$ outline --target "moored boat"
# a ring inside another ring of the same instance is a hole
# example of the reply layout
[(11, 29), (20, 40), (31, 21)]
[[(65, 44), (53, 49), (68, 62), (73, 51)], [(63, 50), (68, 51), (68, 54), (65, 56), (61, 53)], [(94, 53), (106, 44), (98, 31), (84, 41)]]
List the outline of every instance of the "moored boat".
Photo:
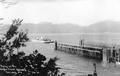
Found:
[(54, 40), (49, 39), (45, 38), (43, 38), (43, 42), (46, 43), (54, 43)]

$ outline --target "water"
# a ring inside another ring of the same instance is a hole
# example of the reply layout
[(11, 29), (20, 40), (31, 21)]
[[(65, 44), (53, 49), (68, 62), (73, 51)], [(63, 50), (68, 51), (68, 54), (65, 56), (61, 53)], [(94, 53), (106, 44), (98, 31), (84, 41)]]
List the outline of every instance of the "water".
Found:
[[(46, 44), (39, 42), (29, 42), (28, 44), (27, 42), (27, 47), (21, 49), (21, 50), (25, 50), (26, 53), (29, 54), (36, 49), (38, 49), (40, 53), (41, 53), (47, 57), (49, 60), (49, 58), (57, 56), (57, 57), (61, 59), (57, 61), (57, 63), (61, 68), (62, 66), (62, 71), (67, 73), (71, 76), (79, 75), (85, 73), (89, 73), (93, 72), (94, 68), (93, 70), (93, 64), (94, 62), (97, 63), (97, 68), (98, 76), (120, 76), (120, 72), (119, 74), (120, 69), (120, 65), (116, 65), (118, 66), (116, 68), (114, 64), (110, 64), (105, 67), (103, 67), (102, 62), (100, 62), (96, 60), (86, 58), (79, 56), (66, 53), (59, 51), (55, 51), (54, 48), (54, 44)], [(104, 44), (119, 45), (120, 39), (120, 34), (58, 34), (60, 35), (56, 34), (47, 34), (45, 35), (41, 35), (43, 36), (51, 39), (56, 40), (61, 43), (65, 43), (77, 45), (79, 44), (79, 40), (82, 39), (84, 39), (86, 44), (90, 44), (94, 43), (95, 45), (99, 43), (100, 44)]]

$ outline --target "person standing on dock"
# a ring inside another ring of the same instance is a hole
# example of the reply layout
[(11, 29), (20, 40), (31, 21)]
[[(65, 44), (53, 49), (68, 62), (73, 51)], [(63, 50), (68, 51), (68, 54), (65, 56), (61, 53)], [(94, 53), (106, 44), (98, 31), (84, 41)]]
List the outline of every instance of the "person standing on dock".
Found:
[(113, 54), (112, 52), (113, 57), (113, 61), (115, 68), (116, 66), (116, 50), (114, 46), (113, 49)]
[(93, 63), (94, 69), (94, 71), (93, 76), (97, 76), (96, 65), (96, 63)]
[(116, 51), (114, 46), (113, 49), (113, 55), (112, 53), (114, 59), (116, 56)]
[(55, 43), (55, 50), (57, 50), (57, 41), (53, 42)]

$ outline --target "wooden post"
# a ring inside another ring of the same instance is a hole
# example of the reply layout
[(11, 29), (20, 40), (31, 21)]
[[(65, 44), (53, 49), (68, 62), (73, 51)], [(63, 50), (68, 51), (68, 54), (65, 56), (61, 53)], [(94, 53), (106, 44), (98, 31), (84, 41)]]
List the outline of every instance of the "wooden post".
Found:
[(117, 63), (118, 61), (119, 63), (119, 59), (120, 55), (119, 57), (120, 53), (119, 54), (120, 50), (120, 49), (116, 49), (116, 58), (115, 58)]
[(55, 41), (55, 49), (56, 51), (58, 46), (57, 45), (57, 41)]
[(102, 58), (103, 62), (103, 67), (106, 67), (107, 61), (107, 54), (106, 49), (103, 49), (103, 56), (102, 54), (103, 58), (102, 56), (103, 60)]
[(106, 50), (107, 52), (106, 51), (107, 55), (107, 61), (110, 62), (109, 60), (110, 60), (112, 54), (111, 53), (111, 49), (110, 48)]
[(120, 63), (120, 48), (118, 52), (119, 60), (118, 60)]

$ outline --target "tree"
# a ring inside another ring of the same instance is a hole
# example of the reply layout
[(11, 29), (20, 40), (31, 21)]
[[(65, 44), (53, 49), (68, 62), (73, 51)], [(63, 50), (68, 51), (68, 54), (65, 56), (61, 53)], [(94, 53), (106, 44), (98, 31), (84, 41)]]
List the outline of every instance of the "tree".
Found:
[[(24, 52), (19, 52), (16, 54), (12, 53), (16, 50), (18, 51), (19, 48), (22, 47), (26, 46), (25, 42), (29, 41), (29, 39), (27, 35), (28, 33), (23, 31), (19, 31), (18, 29), (21, 24), (21, 23), (23, 20), (18, 19), (14, 19), (10, 27), (2, 39), (0, 39), (0, 56), (1, 54), (0, 61), (1, 62), (0, 65), (1, 65), (2, 62), (4, 66), (8, 68), (8, 66), (12, 66), (13, 64), (14, 68), (13, 66), (10, 71), (13, 70), (11, 71), (18, 69), (25, 69), (25, 71), (20, 71), (20, 73), (16, 72), (14, 76), (58, 76), (57, 73), (58, 73), (60, 68), (57, 67), (56, 62), (58, 59), (57, 57), (53, 58), (49, 58), (51, 59), (48, 61), (46, 61), (46, 57), (40, 53), (39, 54), (37, 50), (36, 49), (34, 53), (27, 56), (26, 57)], [(8, 52), (6, 51), (9, 51), (8, 55), (9, 55), (8, 59), (6, 59), (5, 55), (4, 57), (4, 53)], [(5, 70), (8, 71), (8, 70), (9, 69)], [(9, 61), (6, 61), (7, 60)]]
[(56, 61), (59, 60), (57, 57), (53, 57), (55, 58), (50, 58), (50, 60), (46, 63), (46, 67), (45, 68), (47, 73), (50, 73), (51, 76), (57, 76), (58, 73), (60, 68), (58, 66), (57, 68)]
[(22, 21), (24, 20), (22, 19), (21, 21), (18, 17), (18, 19), (13, 20), (11, 25), (5, 35), (6, 41), (11, 39), (13, 36), (18, 34), (18, 31), (17, 31), (19, 27), (20, 26)]
[(27, 32), (24, 32), (22, 31), (18, 33), (18, 37), (17, 37), (14, 39), (12, 47), (16, 48), (17, 50), (17, 54), (19, 51), (20, 46), (21, 47), (25, 47), (26, 46), (25, 42), (29, 41), (29, 39), (27, 35)]
[(8, 30), (4, 35), (3, 39), (1, 39), (0, 45), (1, 43), (1, 47), (2, 51), (1, 49), (2, 52), (5, 48), (5, 51), (9, 51), (8, 55), (9, 57), (8, 56), (9, 59), (7, 60), (10, 60), (10, 58), (16, 48), (18, 52), (18, 50), (21, 46), (23, 46), (21, 47), (26, 46), (25, 43), (25, 41), (26, 43), (29, 39), (27, 35), (29, 33), (22, 31), (18, 31), (19, 26), (21, 26), (21, 23), (23, 20), (24, 19), (20, 20), (19, 18), (14, 20), (13, 20), (11, 25), (10, 26)]

